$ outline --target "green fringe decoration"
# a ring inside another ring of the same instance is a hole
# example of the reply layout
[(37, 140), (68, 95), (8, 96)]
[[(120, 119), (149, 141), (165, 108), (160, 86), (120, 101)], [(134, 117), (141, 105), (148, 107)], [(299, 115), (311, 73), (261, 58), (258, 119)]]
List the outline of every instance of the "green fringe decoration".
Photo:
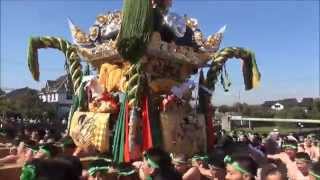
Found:
[(121, 102), (120, 113), (119, 111), (118, 117), (115, 128), (116, 128), (115, 130), (113, 142), (112, 151), (113, 157), (113, 161), (118, 164), (123, 162), (124, 160), (124, 151), (125, 133), (125, 105), (127, 101), (127, 94), (125, 94), (125, 96), (123, 100), (123, 102)]
[(117, 42), (117, 49), (123, 58), (132, 62), (133, 63), (137, 63), (141, 57), (142, 57), (147, 46), (150, 38), (153, 31), (153, 10), (152, 5), (150, 0), (124, 0), (124, 4), (122, 12), (123, 14), (120, 31)]

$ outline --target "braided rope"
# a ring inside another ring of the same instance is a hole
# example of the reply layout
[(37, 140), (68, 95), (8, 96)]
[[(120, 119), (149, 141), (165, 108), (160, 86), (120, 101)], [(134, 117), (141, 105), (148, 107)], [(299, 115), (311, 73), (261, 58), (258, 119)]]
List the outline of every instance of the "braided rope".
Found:
[[(214, 89), (216, 83), (219, 75), (222, 71), (225, 64), (229, 59), (234, 58), (241, 59), (246, 63), (250, 64), (250, 68), (251, 68), (253, 72), (248, 74), (250, 76), (248, 77), (244, 76), (245, 81), (248, 79), (252, 79), (254, 75), (257, 79), (259, 82), (260, 78), (260, 74), (256, 65), (254, 55), (250, 50), (240, 47), (226, 47), (228, 48), (224, 48), (217, 52), (212, 55), (212, 58), (213, 62), (210, 69), (209, 69), (207, 78), (208, 86)], [(253, 86), (253, 85), (248, 84), (250, 85), (246, 85), (246, 89), (248, 90), (254, 87)], [(222, 81), (224, 81), (222, 77)]]
[(140, 104), (141, 94), (143, 90), (145, 81), (144, 74), (142, 70), (142, 66), (141, 63), (139, 63), (132, 65), (132, 66), (128, 71), (126, 74), (129, 80), (128, 81), (127, 91), (128, 93), (128, 100), (130, 105), (139, 106)]
[(78, 92), (80, 86), (82, 74), (80, 60), (75, 47), (69, 42), (61, 38), (53, 37), (49, 36), (46, 36), (42, 37), (31, 37), (29, 42), (28, 59), (28, 63), (29, 69), (32, 74), (33, 78), (37, 81), (39, 81), (39, 74), (40, 74), (39, 70), (38, 57), (38, 49), (45, 48), (52, 48), (57, 49), (63, 52), (65, 56), (67, 63), (67, 68), (71, 77), (72, 80), (74, 93)]

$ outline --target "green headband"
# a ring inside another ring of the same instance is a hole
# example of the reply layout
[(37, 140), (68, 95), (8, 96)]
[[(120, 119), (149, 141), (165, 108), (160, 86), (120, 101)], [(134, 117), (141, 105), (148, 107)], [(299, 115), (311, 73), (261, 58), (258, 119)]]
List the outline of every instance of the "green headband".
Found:
[(145, 157), (149, 166), (156, 169), (160, 167), (156, 162), (151, 159), (149, 155), (146, 154)]
[(65, 147), (69, 145), (71, 145), (75, 143), (71, 140), (73, 139), (67, 139), (63, 141), (62, 146)]
[(118, 172), (119, 177), (120, 176), (128, 176), (133, 174), (137, 171), (134, 170), (130, 170), (132, 171), (120, 172), (122, 171)]
[(295, 149), (296, 151), (297, 147), (296, 145), (289, 144), (285, 144), (281, 147), (286, 148), (288, 148)]
[(318, 180), (320, 180), (320, 175), (317, 174), (311, 170), (310, 169), (309, 174), (313, 176)]
[(20, 176), (20, 180), (36, 180), (36, 173), (35, 166), (33, 165), (24, 165), (22, 169), (21, 175)]
[(51, 154), (49, 150), (48, 152), (48, 150), (43, 148), (43, 147), (40, 146), (39, 151), (40, 151), (49, 157), (51, 157)]
[(243, 174), (251, 174), (250, 172), (241, 167), (239, 163), (235, 161), (229, 156), (227, 155), (224, 159), (224, 161), (225, 163), (230, 165), (238, 171)]
[(181, 160), (175, 159), (173, 159), (174, 164), (175, 163), (182, 164), (187, 164), (189, 163)]
[(93, 167), (89, 168), (88, 172), (90, 176), (94, 175), (96, 172), (101, 171), (99, 172), (104, 172), (108, 171), (109, 168), (106, 166), (102, 166), (100, 167)]
[(207, 155), (202, 156), (196, 155), (192, 157), (192, 160), (197, 160), (208, 161), (208, 159), (209, 159)]
[(304, 161), (309, 162), (312, 161), (304, 158), (303, 158), (295, 158), (295, 160)]

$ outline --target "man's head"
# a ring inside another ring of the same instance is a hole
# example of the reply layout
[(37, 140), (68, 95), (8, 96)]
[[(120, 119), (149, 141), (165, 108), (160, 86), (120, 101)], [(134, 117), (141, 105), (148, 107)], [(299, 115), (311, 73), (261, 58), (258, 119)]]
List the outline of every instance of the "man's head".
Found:
[(297, 142), (293, 140), (287, 140), (287, 142), (286, 140), (282, 146), (283, 151), (288, 155), (291, 160), (294, 160), (295, 158), (298, 147)]
[(309, 137), (308, 137), (304, 139), (304, 145), (307, 147), (311, 147), (312, 145), (312, 139)]
[(58, 154), (58, 147), (54, 146), (56, 145), (50, 144), (43, 144), (45, 145), (40, 145), (38, 149), (38, 150), (34, 156), (34, 158), (43, 159), (48, 159), (54, 157)]
[(311, 161), (310, 157), (307, 153), (303, 152), (298, 152), (297, 154), (296, 152), (296, 156), (295, 160), (297, 167), (301, 172), (304, 176), (308, 175), (308, 173)]
[(143, 162), (142, 169), (145, 176), (154, 176), (160, 172), (165, 173), (164, 171), (171, 169), (173, 169), (173, 165), (171, 162), (171, 158), (169, 154), (161, 149), (157, 148), (151, 148), (144, 153), (143, 158)]
[(30, 139), (33, 141), (38, 142), (40, 140), (40, 136), (38, 131), (37, 130), (33, 130), (35, 131), (32, 131)]
[(213, 179), (219, 179), (217, 180), (223, 179), (224, 179), (224, 178), (226, 174), (226, 168), (224, 163), (223, 160), (218, 158), (219, 157), (214, 156), (212, 157), (210, 157), (208, 161), (208, 165)]
[(258, 166), (251, 157), (247, 156), (237, 156), (229, 157), (231, 156), (226, 156), (225, 158), (226, 168), (227, 172), (226, 173), (225, 179), (228, 180), (253, 180), (256, 175)]
[(172, 162), (175, 168), (179, 173), (183, 174), (189, 169), (191, 164), (188, 162), (188, 158), (183, 154), (177, 154), (172, 157)]
[(36, 179), (57, 180), (55, 179), (64, 180), (79, 180), (79, 178), (73, 170), (70, 164), (55, 160), (33, 159), (35, 160), (29, 161), (23, 166), (23, 167), (21, 171), (20, 179), (36, 180)]
[(109, 163), (106, 161), (102, 159), (98, 159), (89, 164), (88, 173), (89, 175), (88, 180), (106, 180), (107, 177), (106, 177), (109, 167)]
[(266, 164), (268, 165), (264, 165), (261, 170), (261, 179), (266, 180), (283, 180), (287, 179), (285, 173), (280, 170), (282, 169), (280, 169), (274, 164)]

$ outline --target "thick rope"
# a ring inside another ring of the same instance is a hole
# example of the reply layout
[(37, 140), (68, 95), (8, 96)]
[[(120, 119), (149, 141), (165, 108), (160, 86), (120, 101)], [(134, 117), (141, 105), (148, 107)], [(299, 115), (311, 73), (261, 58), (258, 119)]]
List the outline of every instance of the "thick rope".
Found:
[(52, 48), (57, 49), (63, 52), (65, 56), (68, 66), (69, 72), (68, 72), (71, 76), (73, 87), (74, 93), (79, 92), (79, 89), (81, 81), (82, 74), (80, 60), (75, 47), (69, 42), (61, 38), (53, 37), (49, 36), (45, 36), (43, 37), (31, 37), (29, 42), (28, 57), (28, 63), (29, 69), (32, 74), (33, 78), (37, 81), (39, 81), (39, 75), (40, 75), (38, 59), (38, 49), (45, 48)]
[[(223, 72), (223, 68), (228, 59), (235, 58), (242, 59), (243, 63), (243, 73), (245, 86), (246, 90), (249, 90), (255, 87), (259, 84), (260, 80), (260, 73), (256, 64), (255, 57), (254, 53), (247, 49), (246, 49), (239, 47), (229, 47), (222, 49), (214, 54), (213, 53), (212, 59), (213, 61), (211, 66), (208, 72), (207, 79), (208, 86), (213, 90), (218, 79), (219, 74)], [(221, 82), (225, 89), (225, 79), (222, 75), (220, 78)], [(227, 77), (226, 72), (224, 72), (225, 76), (226, 77)]]

